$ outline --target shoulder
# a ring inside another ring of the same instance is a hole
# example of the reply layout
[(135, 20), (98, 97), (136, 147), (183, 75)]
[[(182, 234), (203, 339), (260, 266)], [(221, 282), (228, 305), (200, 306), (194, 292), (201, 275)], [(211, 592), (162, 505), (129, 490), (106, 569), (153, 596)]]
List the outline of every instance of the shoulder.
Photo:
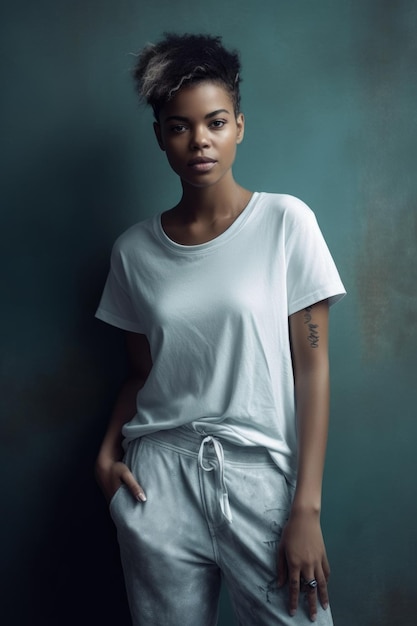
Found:
[(125, 255), (134, 250), (138, 250), (138, 247), (142, 248), (150, 238), (152, 234), (152, 225), (155, 219), (155, 215), (141, 221), (131, 226), (119, 235), (113, 244), (112, 255)]
[(303, 201), (297, 197), (289, 194), (260, 192), (258, 201), (264, 214), (273, 219), (277, 219), (286, 224), (287, 227), (291, 228), (295, 227), (299, 224), (315, 221), (315, 216), (311, 208)]

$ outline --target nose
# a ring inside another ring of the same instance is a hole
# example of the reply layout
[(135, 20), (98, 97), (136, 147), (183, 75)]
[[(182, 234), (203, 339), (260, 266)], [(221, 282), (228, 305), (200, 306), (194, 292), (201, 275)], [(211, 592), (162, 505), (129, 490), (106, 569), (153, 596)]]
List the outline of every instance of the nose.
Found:
[(205, 148), (209, 145), (208, 129), (204, 126), (198, 126), (193, 129), (193, 132), (190, 141), (191, 148), (194, 150), (197, 150)]

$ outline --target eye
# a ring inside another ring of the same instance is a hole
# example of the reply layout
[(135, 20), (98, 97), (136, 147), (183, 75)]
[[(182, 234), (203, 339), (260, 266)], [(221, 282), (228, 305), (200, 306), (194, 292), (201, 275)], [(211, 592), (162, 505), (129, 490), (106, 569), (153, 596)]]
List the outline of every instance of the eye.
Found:
[(221, 129), (226, 123), (226, 121), (224, 120), (213, 120), (209, 126), (215, 129)]
[(175, 134), (179, 134), (185, 131), (186, 130), (186, 126), (183, 124), (177, 124), (171, 127), (170, 126), (170, 131)]

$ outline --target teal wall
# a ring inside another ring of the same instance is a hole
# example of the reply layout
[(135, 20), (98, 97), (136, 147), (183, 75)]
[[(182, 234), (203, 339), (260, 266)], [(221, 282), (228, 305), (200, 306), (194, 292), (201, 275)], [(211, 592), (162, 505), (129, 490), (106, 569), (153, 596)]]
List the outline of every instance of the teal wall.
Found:
[[(413, 0), (250, 0), (112, 0), (19, 0), (1, 5), (2, 51), (1, 260), (1, 463), (1, 623), (10, 626), (129, 625), (113, 527), (92, 476), (93, 462), (124, 367), (120, 335), (92, 318), (106, 274), (111, 243), (125, 227), (176, 202), (180, 188), (153, 139), (150, 113), (136, 103), (129, 75), (134, 52), (167, 29), (220, 33), (228, 44), (242, 49), (244, 109), (248, 128), (235, 168), (236, 178), (251, 189), (287, 192), (301, 197), (314, 208), (350, 295), (333, 310), (331, 323), (332, 419), (325, 483), (323, 522), (332, 569), (331, 598), (337, 626), (410, 626), (415, 623), (416, 534), (417, 268), (417, 80), (417, 7)], [(232, 624), (227, 599), (223, 600), (221, 626)]]

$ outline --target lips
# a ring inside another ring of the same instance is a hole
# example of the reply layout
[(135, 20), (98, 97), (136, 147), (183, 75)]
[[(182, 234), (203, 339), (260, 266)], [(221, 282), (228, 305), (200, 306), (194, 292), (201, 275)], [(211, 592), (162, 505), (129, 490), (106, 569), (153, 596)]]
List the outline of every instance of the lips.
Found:
[(188, 162), (188, 165), (191, 166), (201, 164), (209, 163), (213, 163), (216, 161), (215, 160), (209, 157), (195, 157)]
[(216, 162), (215, 160), (209, 157), (195, 157), (188, 162), (188, 166), (195, 171), (201, 172), (205, 172), (211, 170), (214, 166)]

